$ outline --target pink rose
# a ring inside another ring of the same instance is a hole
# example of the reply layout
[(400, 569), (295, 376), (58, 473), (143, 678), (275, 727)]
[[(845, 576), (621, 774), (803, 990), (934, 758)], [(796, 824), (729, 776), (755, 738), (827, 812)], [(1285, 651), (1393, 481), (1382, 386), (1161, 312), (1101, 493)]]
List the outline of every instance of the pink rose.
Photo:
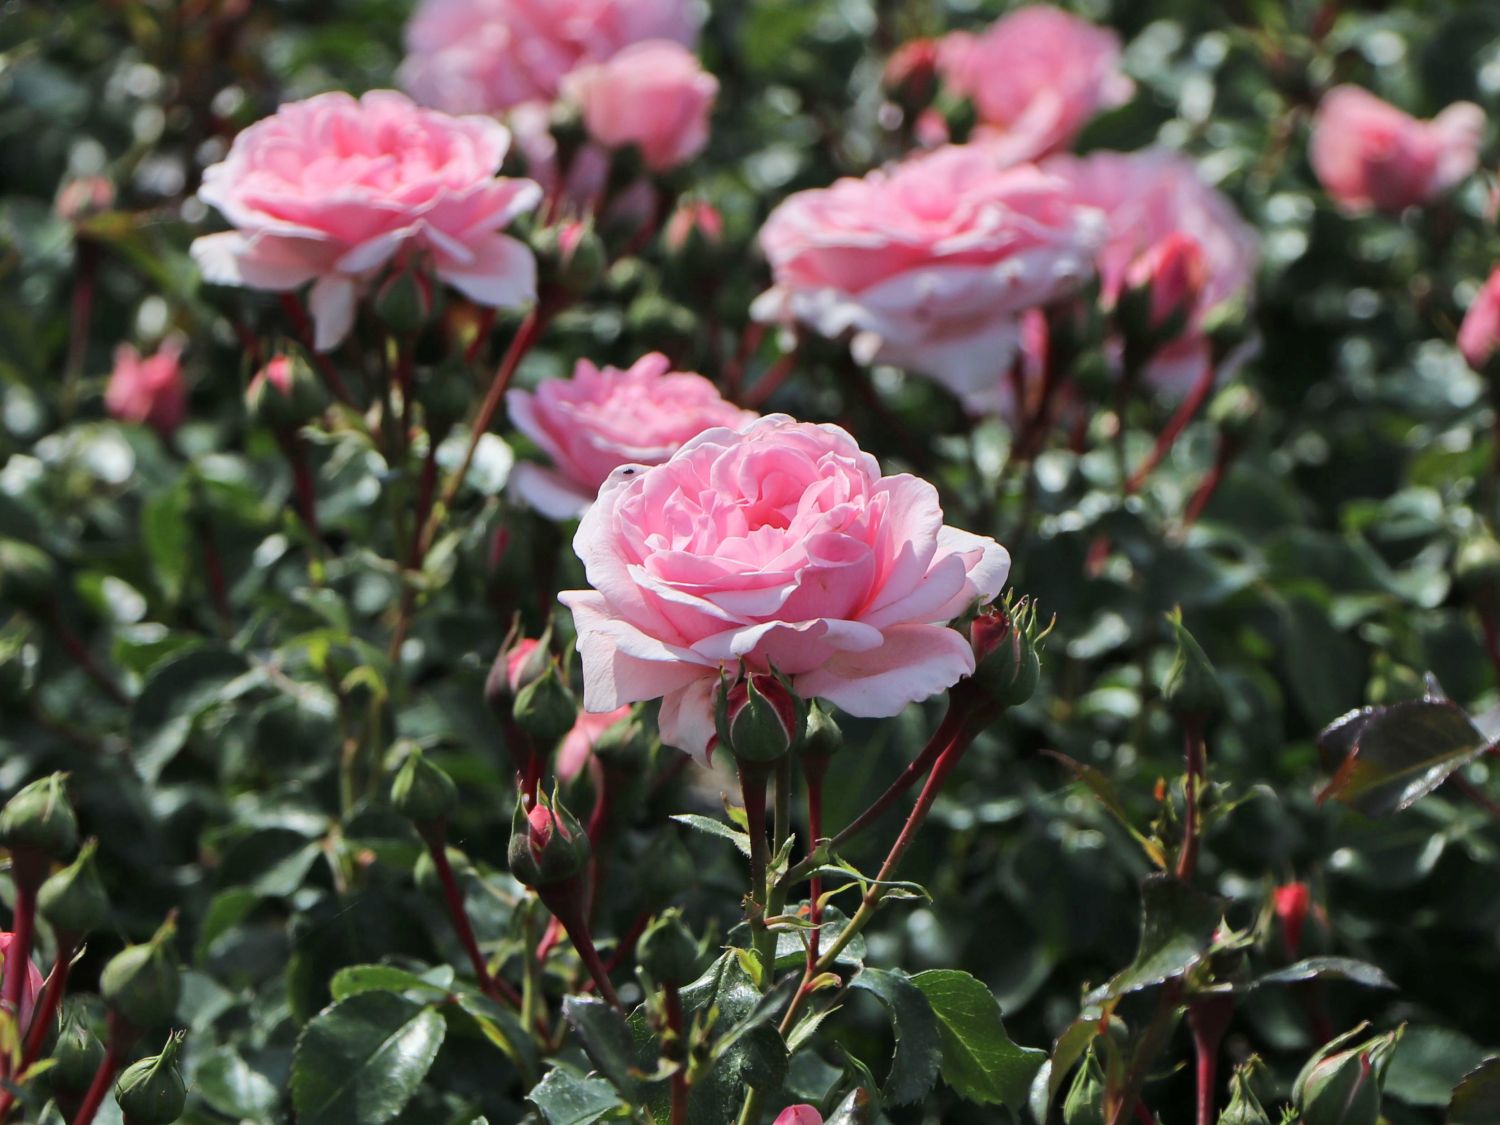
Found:
[(1473, 172), (1485, 125), (1484, 110), (1470, 102), (1455, 102), (1430, 121), (1420, 121), (1360, 88), (1346, 85), (1337, 87), (1323, 97), (1313, 121), (1308, 157), (1321, 184), (1342, 210), (1353, 214), (1374, 210), (1391, 213), (1426, 203)]
[(1149, 327), (1155, 332), (1165, 332), (1173, 320), (1191, 315), (1196, 309), (1207, 279), (1207, 269), (1202, 249), (1195, 238), (1181, 231), (1174, 231), (1135, 259), (1126, 269), (1125, 288), (1148, 291), (1149, 298)]
[(1128, 154), (1104, 152), (1081, 158), (1056, 157), (1043, 164), (1046, 171), (1064, 180), (1077, 202), (1103, 210), (1108, 220), (1108, 236), (1097, 262), (1104, 304), (1111, 307), (1118, 299), (1133, 266), (1158, 259), (1169, 240), (1179, 255), (1192, 240), (1195, 280), (1182, 282), (1180, 297), (1195, 292), (1183, 333), (1152, 356), (1145, 377), (1161, 392), (1179, 396), (1188, 392), (1211, 359), (1210, 346), (1202, 331), (1207, 315), (1226, 303), (1249, 296), (1258, 266), (1258, 233), (1242, 219), (1228, 199), (1201, 179), (1191, 159), (1163, 150), (1146, 150)]
[(702, 150), (708, 139), (708, 117), (718, 89), (717, 79), (703, 70), (691, 50), (672, 40), (653, 40), (629, 46), (606, 61), (576, 69), (563, 82), (563, 95), (580, 107), (588, 134), (609, 149), (637, 145), (648, 168), (660, 172), (684, 163)]
[[(18, 1024), (23, 1030), (28, 1027), (44, 984), (44, 978), (34, 963), (28, 960), (19, 998)], [(12, 953), (15, 937), (13, 933), (0, 933), (0, 968), (3, 968), (5, 961)]]
[(665, 246), (673, 254), (682, 253), (695, 233), (706, 244), (712, 246), (717, 245), (722, 241), (724, 232), (724, 220), (719, 210), (708, 202), (688, 200), (680, 203), (664, 227), (662, 239)]
[(580, 712), (573, 727), (560, 743), (557, 750), (555, 769), (559, 779), (565, 782), (577, 776), (588, 763), (599, 740), (606, 732), (629, 717), (632, 709), (627, 705), (605, 713)]
[(417, 107), (403, 94), (377, 90), (357, 100), (338, 92), (287, 105), (237, 135), (225, 160), (207, 169), (198, 197), (218, 208), (236, 230), (196, 239), (191, 250), (208, 282), (284, 292), (313, 281), (310, 300), (319, 351), (334, 348), (352, 327), (358, 295), (379, 271), (417, 259), (477, 304), (511, 308), (535, 299), (535, 262), (527, 245), (499, 231), (540, 201), (540, 188), (529, 180), (495, 178), (509, 143), (508, 130), (486, 117), (455, 118)]
[(853, 356), (861, 363), (885, 362), (930, 375), (963, 398), (986, 387), (1009, 366), (1018, 344), (1020, 314), (1073, 292), (1092, 271), (1092, 259), (1103, 237), (1102, 216), (1073, 202), (1064, 182), (1031, 166), (1001, 169), (987, 152), (975, 146), (951, 146), (913, 157), (889, 170), (791, 195), (772, 214), (759, 235), (776, 283), (754, 303), (753, 314), (761, 320), (799, 320), (832, 339), (851, 331)]
[(773, 1125), (824, 1125), (824, 1119), (815, 1107), (805, 1104), (800, 1104), (787, 1107), (776, 1118)]
[(405, 32), (408, 55), (401, 68), (401, 84), (421, 102), (452, 113), (497, 113), (531, 101), (550, 101), (558, 95), (563, 78), (581, 65), (607, 60), (631, 44), (653, 39), (666, 39), (690, 46), (696, 39), (699, 18), (692, 0), (421, 0)]
[(938, 62), (948, 87), (972, 100), (979, 123), (974, 138), (991, 145), (1004, 163), (1030, 160), (1065, 149), (1095, 114), (1124, 104), (1133, 95), (1133, 82), (1120, 71), (1120, 43), (1115, 33), (1051, 7), (1038, 5), (1012, 11), (979, 35), (960, 33), (944, 38)]
[(662, 740), (705, 761), (715, 732), (711, 701), (723, 669), (779, 670), (803, 698), (821, 697), (857, 717), (893, 716), (911, 702), (942, 692), (975, 668), (972, 650), (963, 635), (946, 624), (976, 601), (989, 601), (999, 592), (1009, 571), (1009, 555), (996, 541), (946, 526), (933, 486), (910, 475), (882, 476), (878, 464), (842, 429), (772, 415), (739, 430), (715, 429), (700, 434), (659, 467), (625, 466), (613, 472), (580, 524), (574, 543), (593, 589), (565, 592), (560, 599), (573, 610), (584, 671), (586, 710), (608, 711), (633, 702), (661, 698), (659, 725)]
[(506, 396), (512, 422), (551, 458), (555, 471), (528, 464), (518, 465), (512, 478), (519, 493), (532, 507), (552, 519), (570, 519), (584, 512), (612, 471), (625, 464), (654, 465), (665, 461), (688, 440), (713, 427), (740, 428), (757, 416), (724, 400), (710, 381), (695, 373), (672, 372), (670, 360), (658, 352), (639, 358), (629, 369), (599, 368), (585, 359), (576, 365), (572, 378), (545, 380), (534, 393), (513, 388)]
[(1500, 344), (1500, 268), (1496, 268), (1472, 302), (1462, 321), (1457, 338), (1458, 347), (1471, 369), (1482, 374), (1487, 371)]
[(186, 415), (187, 389), (180, 365), (181, 341), (168, 337), (154, 355), (143, 358), (134, 346), (122, 344), (116, 349), (113, 368), (105, 392), (105, 406), (111, 416), (122, 421), (149, 425), (164, 437), (175, 430)]

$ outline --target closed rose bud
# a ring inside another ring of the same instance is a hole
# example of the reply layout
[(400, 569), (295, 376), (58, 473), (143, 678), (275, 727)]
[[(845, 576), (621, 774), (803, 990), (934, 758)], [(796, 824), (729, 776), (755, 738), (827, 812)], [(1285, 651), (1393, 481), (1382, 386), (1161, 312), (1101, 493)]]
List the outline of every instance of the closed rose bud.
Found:
[(84, 176), (69, 181), (58, 194), (54, 206), (55, 213), (66, 222), (80, 223), (113, 207), (116, 195), (114, 187), (108, 179), (98, 176)]
[(1225, 436), (1241, 442), (1249, 433), (1259, 414), (1262, 404), (1259, 394), (1244, 384), (1235, 383), (1220, 390), (1210, 402), (1207, 413), (1208, 418)]
[(542, 229), (533, 237), (532, 244), (538, 260), (539, 275), (544, 285), (554, 286), (565, 293), (577, 296), (588, 292), (602, 277), (608, 264), (606, 249), (592, 223), (574, 220)]
[(1376, 1125), (1380, 1119), (1381, 1090), (1385, 1069), (1401, 1035), (1401, 1029), (1374, 1037), (1354, 1046), (1347, 1045), (1364, 1033), (1365, 1024), (1326, 1045), (1308, 1061), (1298, 1076), (1293, 1088), (1293, 1101), (1300, 1114), (1300, 1125)]
[(295, 429), (321, 414), (328, 404), (328, 397), (323, 384), (300, 351), (275, 356), (253, 376), (246, 390), (246, 409), (252, 419), (274, 430)]
[(180, 363), (182, 344), (174, 337), (163, 342), (155, 354), (144, 357), (131, 345), (122, 345), (115, 351), (115, 364), (105, 391), (105, 406), (111, 416), (121, 421), (148, 425), (165, 437), (180, 425), (186, 414), (187, 390)]
[(551, 800), (540, 794), (530, 809), (524, 809), (524, 797), (519, 800), (514, 814), (508, 852), (511, 875), (526, 886), (544, 890), (575, 879), (587, 866), (591, 853), (588, 837), (580, 823), (553, 796)]
[(396, 336), (411, 337), (421, 332), (431, 321), (437, 312), (437, 297), (432, 280), (426, 271), (414, 264), (410, 264), (390, 275), (377, 290), (374, 301), (375, 308), (382, 321)]
[(700, 200), (689, 200), (681, 202), (665, 225), (662, 242), (671, 255), (692, 256), (697, 252), (716, 248), (723, 242), (724, 222), (721, 212), (710, 203)]
[(1105, 1091), (1104, 1074), (1091, 1051), (1076, 1073), (1064, 1101), (1062, 1115), (1064, 1125), (1105, 1125), (1103, 1101)]
[(516, 694), (512, 714), (518, 726), (544, 747), (549, 747), (559, 741), (572, 729), (578, 715), (578, 706), (573, 694), (563, 679), (557, 659), (549, 659), (542, 674), (520, 689)]
[(637, 960), (656, 984), (686, 984), (696, 979), (703, 959), (699, 944), (685, 925), (680, 911), (673, 909), (665, 912), (652, 920), (640, 937), (637, 949)]
[(77, 846), (78, 832), (76, 819), (68, 798), (65, 773), (59, 772), (30, 783), (13, 796), (0, 812), (0, 844), (13, 851), (25, 849), (51, 859), (63, 860), (71, 856)]
[[(19, 1009), (17, 1022), (23, 1027), (29, 1024), (45, 982), (40, 971), (33, 962), (27, 959), (19, 1000)], [(15, 954), (15, 935), (11, 933), (0, 933), (0, 977), (2, 977), (6, 959)], [(14, 1011), (8, 1004), (6, 1011)]]
[(172, 945), (176, 930), (175, 921), (170, 918), (147, 943), (130, 946), (115, 956), (105, 967), (100, 978), (100, 991), (107, 1006), (132, 1027), (143, 1029), (166, 1023), (175, 1014), (181, 991), (180, 972)]
[(175, 1031), (169, 1038), (161, 1053), (137, 1061), (122, 1072), (115, 1086), (115, 1095), (127, 1125), (172, 1125), (182, 1117), (186, 1103), (186, 1089), (177, 1065), (177, 1058), (185, 1033)]
[(807, 717), (799, 752), (805, 758), (830, 758), (843, 746), (842, 732), (835, 720), (823, 707), (814, 702), (808, 705)]
[(1216, 716), (1223, 708), (1223, 695), (1215, 669), (1195, 639), (1183, 624), (1180, 610), (1175, 610), (1166, 617), (1176, 636), (1177, 646), (1173, 661), (1163, 682), (1162, 693), (1169, 710), (1180, 718), (1204, 721)]
[(39, 912), (56, 933), (77, 939), (98, 929), (108, 919), (110, 904), (95, 861), (97, 841), (90, 840), (85, 842), (75, 860), (68, 866), (51, 875), (41, 886), (37, 900)]
[(1249, 1062), (1236, 1068), (1229, 1085), (1231, 1096), (1229, 1103), (1218, 1119), (1217, 1125), (1271, 1125), (1269, 1118), (1251, 1086), (1251, 1076), (1260, 1063), (1253, 1055)]
[(882, 75), (883, 85), (894, 101), (909, 113), (927, 106), (935, 94), (939, 57), (942, 47), (935, 39), (919, 39), (902, 44), (888, 59)]
[(787, 1107), (776, 1118), (772, 1125), (824, 1125), (824, 1119), (816, 1108), (807, 1104), (799, 1104)]
[(24, 610), (40, 609), (50, 604), (55, 595), (58, 578), (56, 566), (51, 557), (39, 548), (16, 539), (0, 538), (0, 604)]
[(87, 1090), (105, 1055), (104, 1046), (88, 1025), (78, 1004), (74, 1002), (65, 1008), (60, 1028), (50, 1056), (52, 1065), (44, 1072), (48, 1089), (56, 1095), (80, 1095)]
[(440, 768), (427, 759), (419, 748), (412, 747), (390, 788), (392, 808), (421, 828), (446, 822), (458, 805), (458, 790), (452, 779)]
[(1208, 272), (1201, 247), (1195, 239), (1183, 232), (1173, 232), (1135, 259), (1125, 272), (1125, 287), (1118, 300), (1118, 314), (1122, 329), (1128, 337), (1150, 346), (1160, 345), (1179, 336), (1187, 324), (1208, 281)]
[(1003, 603), (993, 606), (975, 618), (970, 627), (970, 640), (975, 659), (974, 685), (989, 701), (1006, 707), (1017, 706), (1027, 701), (1035, 691), (1040, 675), (1039, 649), (1050, 629), (1039, 630), (1036, 603), (1027, 597), (1016, 599), (1008, 594)]
[(1294, 882), (1276, 888), (1273, 892), (1272, 907), (1280, 932), (1283, 946), (1289, 959), (1295, 959), (1301, 946), (1301, 939), (1310, 904), (1310, 892), (1306, 883)]
[(1495, 362), (1497, 350), (1500, 346), (1500, 269), (1495, 269), (1470, 305), (1461, 323), (1457, 338), (1457, 345), (1465, 360), (1473, 371), (1488, 378), (1493, 378), (1500, 374)]
[(722, 682), (716, 696), (716, 728), (719, 744), (742, 762), (771, 762), (784, 756), (801, 740), (806, 720), (806, 706), (778, 676), (770, 673), (749, 672), (733, 683)]

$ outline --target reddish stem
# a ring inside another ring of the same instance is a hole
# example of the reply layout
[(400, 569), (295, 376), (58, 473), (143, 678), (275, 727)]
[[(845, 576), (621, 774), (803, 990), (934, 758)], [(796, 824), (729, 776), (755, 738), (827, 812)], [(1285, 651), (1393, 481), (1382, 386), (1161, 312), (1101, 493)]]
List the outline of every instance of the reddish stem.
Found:
[[(13, 1020), (19, 1037), (24, 1037), (26, 1030), (21, 1024), (20, 997), (30, 964), (30, 954), (34, 936), (37, 890), (48, 866), (46, 860), (29, 849), (17, 850), (13, 855), (12, 876), (15, 888), (15, 900), (12, 941), (4, 962), (3, 990), (0, 994), (0, 1002)], [(0, 1061), (0, 1074), (10, 1075), (13, 1059), (8, 1051)]]
[(278, 434), (277, 439), (292, 476), (296, 509), (305, 527), (315, 544), (320, 544), (322, 539), (317, 510), (317, 496), (314, 482), (303, 444), (295, 432), (283, 432)]
[(480, 949), (466, 909), (462, 893), (446, 854), (446, 827), (441, 824), (427, 825), (422, 832), (438, 876), (451, 920), (461, 944), (465, 950), (482, 991), (493, 999), (506, 1001), (519, 1009), (521, 1005), (521, 997), (508, 983), (492, 975), (487, 962)]
[(623, 1006), (609, 977), (609, 972), (595, 946), (585, 912), (583, 881), (575, 877), (549, 887), (536, 888), (541, 900), (563, 927), (601, 996), (615, 1008), (624, 1011)]
[(799, 355), (799, 349), (795, 347), (778, 358), (744, 395), (743, 403), (749, 409), (758, 409), (780, 388), (795, 369)]
[(1221, 433), (1214, 463), (1195, 491), (1184, 511), (1183, 522), (1184, 529), (1194, 524), (1200, 517), (1223, 480), (1229, 467), (1238, 453), (1238, 444)]
[(1195, 1050), (1197, 1094), (1197, 1125), (1213, 1125), (1215, 1118), (1215, 1098), (1217, 1086), (1217, 1067), (1219, 1050), (1234, 1009), (1233, 996), (1223, 995), (1196, 1000), (1189, 1005), (1188, 1019)]
[(963, 717), (952, 705), (925, 747), (919, 754), (872, 804), (834, 837), (831, 844), (836, 847), (861, 832), (888, 809), (927, 772), (958, 736), (963, 725)]
[[(36, 1008), (26, 1037), (20, 1065), (15, 1073), (23, 1077), (40, 1056), (45, 1045), (47, 1032), (52, 1023), (65, 991), (78, 941), (71, 935), (58, 935), (58, 950), (57, 959)], [(7, 1120), (15, 1101), (16, 1094), (14, 1086), (0, 1092), (0, 1122)]]
[(1206, 364), (1203, 371), (1186, 397), (1160, 434), (1151, 452), (1125, 483), (1126, 495), (1136, 492), (1170, 450), (1181, 433), (1196, 415), (1206, 400), (1214, 385), (1216, 372), (1213, 364)]
[(637, 916), (625, 934), (621, 937), (611, 955), (606, 967), (611, 972), (615, 970), (631, 956), (639, 939), (649, 922), (652, 915), (649, 911), (642, 911)]
[(123, 1059), (128, 1036), (112, 1012), (108, 1017), (109, 1025), (108, 1044), (104, 1055), (75, 1117), (71, 1125), (90, 1125), (111, 1088), (116, 1074)]
[(686, 1125), (689, 1093), (686, 1025), (679, 991), (675, 982), (667, 981), (663, 987), (668, 1030), (676, 1042), (678, 1050), (682, 1057), (676, 1060), (679, 1064), (671, 1077), (671, 1125)]
[(122, 706), (129, 706), (130, 699), (109, 674), (97, 662), (87, 646), (64, 621), (56, 605), (51, 603), (44, 612), (45, 619), (72, 661), (86, 674), (116, 703)]
[[(830, 759), (825, 755), (805, 755), (801, 760), (807, 788), (807, 805), (809, 848), (814, 850), (822, 834), (822, 797), (823, 783)], [(811, 925), (807, 951), (807, 958), (809, 969), (815, 966), (820, 954), (820, 937), (822, 880), (820, 876), (812, 875), (809, 886), (809, 920)]]
[(483, 308), (480, 312), (475, 334), (465, 351), (465, 361), (472, 364), (478, 360), (482, 351), (489, 340), (496, 318), (496, 310), (492, 308)]
[(329, 356), (316, 349), (313, 328), (300, 301), (293, 293), (287, 292), (280, 294), (281, 306), (292, 323), (294, 332), (321, 373), (331, 393), (345, 405), (355, 407), (354, 400)]
[(233, 617), (228, 595), (220, 553), (211, 528), (205, 519), (198, 522), (198, 533), (203, 561), (206, 583), (217, 614), (226, 632), (233, 629)]

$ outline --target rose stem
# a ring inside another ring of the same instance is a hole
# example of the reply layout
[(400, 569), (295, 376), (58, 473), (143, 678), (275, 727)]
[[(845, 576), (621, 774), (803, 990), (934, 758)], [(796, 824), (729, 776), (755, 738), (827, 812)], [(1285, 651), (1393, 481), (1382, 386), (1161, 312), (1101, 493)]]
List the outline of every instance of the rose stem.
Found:
[(763, 763), (740, 761), (738, 765), (748, 832), (750, 837), (750, 920), (753, 947), (762, 968), (762, 991), (769, 989), (774, 963), (774, 945), (767, 924), (767, 875), (768, 863), (766, 809), (767, 766)]
[(53, 601), (42, 610), (45, 622), (52, 630), (72, 661), (83, 671), (116, 703), (122, 706), (129, 706), (130, 699), (109, 674), (99, 665), (86, 645), (72, 630), (63, 619), (57, 604)]
[(1197, 414), (1214, 386), (1216, 370), (1212, 364), (1206, 364), (1198, 379), (1160, 434), (1151, 452), (1125, 483), (1125, 491), (1127, 495), (1137, 491), (1173, 446), (1181, 433)]
[[(55, 1015), (66, 988), (73, 957), (79, 945), (76, 936), (59, 934), (58, 939), (58, 951), (53, 970), (47, 981), (46, 988), (36, 1007), (25, 1042), (17, 1075), (23, 1077), (41, 1054), (45, 1044), (47, 1031)], [(0, 1092), (0, 1123), (7, 1119), (15, 1101), (15, 1090), (8, 1088)]]
[(1234, 1008), (1232, 995), (1211, 996), (1189, 1004), (1188, 1019), (1195, 1050), (1197, 1094), (1197, 1125), (1214, 1125), (1218, 1052)]
[(330, 357), (325, 353), (318, 351), (315, 346), (315, 337), (307, 315), (299, 299), (291, 291), (280, 294), (281, 305), (292, 324), (294, 332), (320, 371), (331, 393), (342, 403), (351, 408), (357, 408), (353, 398)]
[(1220, 433), (1214, 464), (1200, 483), (1190, 500), (1184, 512), (1181, 530), (1185, 531), (1199, 519), (1221, 483), (1238, 451), (1238, 443), (1231, 441), (1227, 435)]
[(689, 1089), (687, 1063), (687, 1039), (683, 1009), (677, 983), (668, 980), (663, 986), (667, 1024), (668, 1029), (676, 1040), (683, 1056), (671, 1078), (671, 1125), (686, 1125), (687, 1119)]
[(124, 1028), (113, 1012), (108, 1015), (108, 1041), (105, 1054), (98, 1067), (86, 1094), (71, 1125), (90, 1125), (112, 1085), (115, 1074), (123, 1060), (127, 1036)]
[[(803, 756), (802, 763), (807, 790), (807, 807), (809, 850), (815, 850), (822, 833), (822, 790), (829, 759), (826, 755)], [(819, 958), (821, 910), (820, 900), (822, 887), (822, 878), (814, 873), (809, 882), (809, 919), (811, 928), (809, 934), (807, 953), (808, 979)]]
[(487, 962), (480, 949), (466, 909), (463, 895), (446, 854), (446, 824), (439, 823), (424, 825), (420, 831), (433, 862), (453, 926), (470, 962), (482, 992), (493, 999), (506, 1001), (520, 1010), (522, 998), (507, 982), (491, 974)]
[[(26, 1030), (21, 1026), (20, 1000), (30, 963), (30, 954), (34, 936), (37, 892), (47, 872), (48, 859), (31, 848), (16, 847), (12, 855), (12, 878), (15, 890), (12, 943), (4, 960), (3, 990), (0, 994), (0, 999), (18, 1031), (18, 1036), (24, 1036)], [(0, 1074), (10, 1075), (12, 1059), (8, 1051), (0, 1062)]]
[(583, 907), (583, 889), (581, 881), (575, 877), (558, 886), (537, 889), (543, 902), (562, 925), (601, 996), (616, 1009), (623, 1011), (623, 1006), (610, 980), (608, 971), (597, 951)]

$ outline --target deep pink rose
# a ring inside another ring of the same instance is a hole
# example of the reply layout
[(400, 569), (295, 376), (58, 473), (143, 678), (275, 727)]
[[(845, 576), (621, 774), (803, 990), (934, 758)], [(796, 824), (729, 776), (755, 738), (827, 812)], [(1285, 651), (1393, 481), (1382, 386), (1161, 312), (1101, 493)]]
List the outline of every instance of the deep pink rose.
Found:
[(974, 139), (992, 146), (1003, 162), (1027, 161), (1065, 149), (1096, 113), (1124, 104), (1133, 95), (1133, 82), (1120, 71), (1120, 41), (1115, 33), (1052, 7), (1038, 5), (1012, 11), (977, 36), (958, 32), (943, 39), (938, 62), (948, 88), (972, 99), (979, 122)]
[(535, 263), (529, 247), (500, 230), (540, 201), (540, 188), (528, 179), (495, 178), (510, 141), (508, 130), (486, 117), (457, 118), (415, 106), (404, 94), (378, 90), (357, 100), (338, 92), (287, 105), (237, 135), (225, 160), (207, 169), (198, 196), (218, 209), (236, 229), (197, 239), (191, 249), (208, 282), (284, 292), (313, 281), (310, 300), (319, 351), (337, 346), (352, 326), (358, 295), (381, 270), (417, 259), (477, 304), (511, 308), (535, 299)]
[(1485, 373), (1500, 346), (1500, 268), (1496, 268), (1470, 305), (1462, 321), (1457, 338), (1458, 347), (1470, 367), (1478, 373)]
[[(28, 960), (19, 998), (18, 1024), (24, 1031), (29, 1025), (45, 980), (33, 961)], [(15, 936), (11, 933), (0, 933), (0, 969), (3, 969), (5, 961), (12, 953)]]
[(627, 705), (605, 713), (580, 712), (573, 727), (560, 743), (557, 749), (555, 767), (558, 778), (565, 782), (570, 781), (587, 765), (600, 738), (609, 730), (619, 723), (629, 718), (632, 709)]
[(1092, 273), (1092, 259), (1103, 238), (1102, 216), (1075, 203), (1061, 180), (1030, 166), (1002, 169), (986, 151), (974, 146), (950, 146), (911, 158), (893, 168), (792, 195), (773, 212), (759, 235), (776, 284), (756, 301), (752, 311), (760, 319), (802, 321), (832, 339), (852, 332), (851, 349), (859, 363), (886, 362), (931, 376), (963, 398), (987, 387), (1010, 363), (1017, 346), (1021, 313), (1067, 295)]
[(715, 78), (703, 70), (692, 51), (672, 40), (653, 40), (629, 46), (606, 61), (579, 68), (563, 81), (563, 95), (580, 107), (588, 134), (609, 149), (637, 145), (648, 168), (660, 172), (684, 163), (702, 150), (708, 139), (708, 117), (719, 86)]
[(574, 543), (593, 589), (565, 592), (560, 599), (573, 610), (584, 671), (586, 710), (605, 712), (636, 701), (661, 698), (659, 728), (663, 741), (705, 759), (715, 731), (711, 702), (723, 669), (779, 670), (803, 698), (821, 697), (857, 717), (889, 716), (952, 685), (975, 668), (970, 644), (947, 623), (974, 602), (992, 600), (1009, 574), (1009, 555), (997, 542), (944, 525), (937, 492), (929, 483), (908, 475), (886, 476), (843, 429), (772, 415), (739, 430), (709, 429), (657, 467), (625, 466), (613, 472), (580, 524)]
[(1149, 328), (1163, 333), (1178, 316), (1186, 317), (1195, 312), (1207, 279), (1207, 268), (1201, 246), (1192, 235), (1175, 230), (1135, 259), (1127, 268), (1125, 278), (1126, 288), (1145, 290), (1149, 293)]
[(1375, 210), (1391, 213), (1428, 202), (1473, 172), (1485, 125), (1485, 114), (1479, 106), (1468, 102), (1453, 103), (1430, 121), (1418, 120), (1358, 87), (1343, 84), (1323, 96), (1313, 121), (1309, 160), (1324, 189), (1345, 212), (1360, 213)]
[(149, 425), (165, 437), (176, 429), (186, 414), (187, 388), (180, 365), (181, 341), (168, 337), (153, 356), (142, 357), (134, 346), (121, 345), (116, 349), (113, 368), (105, 392), (105, 406), (110, 415), (122, 421)]
[(1063, 179), (1078, 202), (1104, 210), (1108, 220), (1108, 237), (1098, 259), (1103, 301), (1113, 306), (1137, 262), (1158, 260), (1169, 240), (1181, 253), (1186, 238), (1196, 245), (1192, 270), (1202, 273), (1187, 287), (1196, 292), (1183, 334), (1153, 355), (1145, 376), (1161, 392), (1179, 397), (1193, 386), (1210, 360), (1210, 345), (1202, 330), (1207, 315), (1227, 302), (1249, 297), (1258, 265), (1258, 236), (1225, 196), (1203, 180), (1189, 158), (1164, 150), (1153, 149), (1132, 153), (1100, 153), (1081, 158), (1057, 157), (1044, 162), (1044, 170)]
[(824, 1119), (816, 1108), (807, 1104), (800, 1104), (787, 1107), (776, 1118), (773, 1125), (823, 1125)]
[(711, 382), (696, 373), (672, 372), (670, 360), (658, 352), (641, 357), (629, 369), (599, 368), (585, 359), (577, 364), (571, 379), (547, 379), (533, 392), (515, 389), (507, 393), (507, 406), (514, 425), (550, 456), (556, 471), (529, 464), (517, 466), (512, 478), (522, 497), (538, 511), (556, 520), (576, 517), (587, 508), (613, 469), (625, 464), (654, 465), (665, 461), (685, 442), (712, 427), (740, 428), (757, 416), (724, 400)]
[(556, 97), (564, 77), (582, 65), (607, 60), (631, 44), (653, 39), (668, 39), (690, 46), (696, 39), (699, 18), (693, 0), (421, 0), (405, 32), (408, 55), (401, 68), (401, 84), (421, 102), (452, 113), (497, 113), (531, 101), (550, 101)]

